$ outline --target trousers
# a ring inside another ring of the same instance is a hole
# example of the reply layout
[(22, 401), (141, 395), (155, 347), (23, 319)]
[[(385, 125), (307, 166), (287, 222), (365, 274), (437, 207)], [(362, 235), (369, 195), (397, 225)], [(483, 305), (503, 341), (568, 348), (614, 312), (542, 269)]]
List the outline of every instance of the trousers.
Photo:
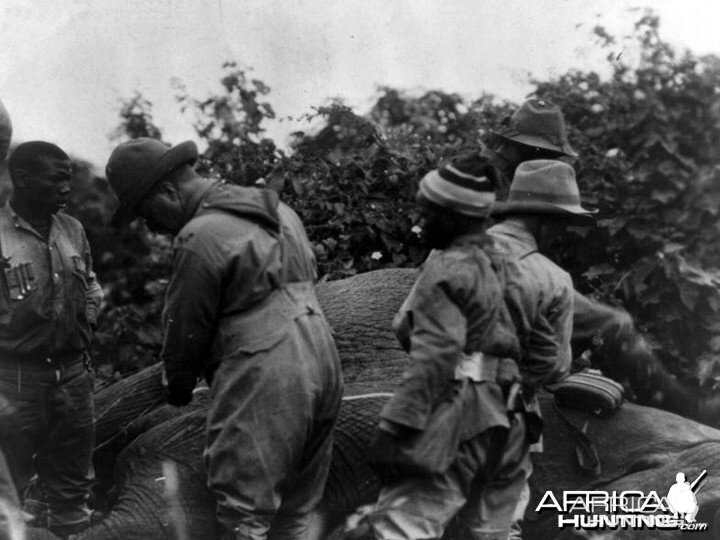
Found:
[(222, 360), (214, 374), (207, 422), (205, 459), (208, 473), (208, 485), (217, 495), (217, 518), (225, 530), (224, 537), (239, 540), (290, 539), (308, 540), (311, 514), (321, 499), (330, 464), (333, 431), (342, 396), (342, 384), (339, 359), (327, 325), (321, 316), (304, 316), (292, 326), (285, 338), (270, 349), (249, 354), (237, 353)]
[(371, 525), (377, 539), (389, 540), (440, 539), (449, 526), (458, 538), (492, 540), (508, 538), (516, 507), (532, 471), (524, 414), (519, 412), (513, 414), (510, 428), (493, 427), (460, 445), (456, 459), (445, 473), (403, 479), (382, 489)]
[(34, 362), (7, 362), (0, 359), (0, 395), (5, 396), (14, 408), (20, 433), (16, 437), (5, 438), (0, 442), (16, 484), (21, 493), (29, 484), (34, 473), (38, 481), (33, 483), (31, 497), (49, 508), (49, 526), (65, 526), (86, 522), (91, 514), (87, 504), (94, 475), (92, 456), (95, 443), (93, 389), (92, 379), (80, 355), (77, 359), (58, 366)]

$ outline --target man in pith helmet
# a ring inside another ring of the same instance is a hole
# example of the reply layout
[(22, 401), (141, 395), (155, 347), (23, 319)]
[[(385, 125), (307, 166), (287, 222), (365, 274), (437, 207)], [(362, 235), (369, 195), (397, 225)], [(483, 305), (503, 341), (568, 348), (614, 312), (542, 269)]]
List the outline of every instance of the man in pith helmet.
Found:
[(107, 164), (107, 179), (121, 202), (113, 221), (120, 226), (140, 217), (152, 231), (173, 236), (173, 273), (167, 290), (163, 318), (164, 342), (161, 357), (164, 364), (169, 404), (180, 406), (190, 403), (198, 377), (203, 373), (210, 386), (211, 400), (208, 412), (205, 456), (209, 486), (217, 498), (217, 517), (222, 527), (222, 538), (244, 540), (311, 538), (309, 517), (322, 496), (330, 462), (334, 424), (339, 408), (342, 390), (340, 364), (333, 339), (315, 295), (316, 263), (306, 232), (296, 213), (280, 201), (274, 191), (236, 186), (201, 176), (192, 168), (199, 156), (195, 144), (189, 141), (170, 148), (155, 139), (141, 138), (118, 145)]

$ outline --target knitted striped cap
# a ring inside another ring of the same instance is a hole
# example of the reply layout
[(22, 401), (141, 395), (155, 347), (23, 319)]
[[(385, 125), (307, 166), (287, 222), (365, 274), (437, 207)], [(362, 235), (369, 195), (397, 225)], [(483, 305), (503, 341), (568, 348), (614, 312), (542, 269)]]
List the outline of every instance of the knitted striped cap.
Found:
[(489, 161), (476, 152), (455, 158), (450, 163), (430, 172), (423, 177), (419, 185), (419, 193), (428, 200), (438, 205), (468, 216), (477, 217), (487, 217), (495, 200), (496, 173)]

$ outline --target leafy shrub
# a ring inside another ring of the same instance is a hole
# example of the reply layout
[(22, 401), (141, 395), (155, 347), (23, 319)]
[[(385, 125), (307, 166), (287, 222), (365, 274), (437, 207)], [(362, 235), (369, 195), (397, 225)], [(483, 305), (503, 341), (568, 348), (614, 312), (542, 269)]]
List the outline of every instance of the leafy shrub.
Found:
[[(607, 81), (592, 72), (575, 70), (548, 81), (535, 81), (535, 95), (561, 104), (570, 128), (570, 140), (581, 156), (576, 168), (584, 200), (600, 209), (599, 228), (591, 230), (576, 229), (556, 246), (556, 256), (573, 275), (577, 287), (604, 301), (624, 305), (659, 347), (667, 364), (681, 376), (711, 386), (716, 380), (720, 356), (720, 245), (717, 241), (720, 194), (720, 58), (680, 54), (659, 38), (657, 18), (648, 13), (636, 24), (637, 59), (631, 63), (609, 54), (613, 72)], [(427, 251), (417, 233), (414, 200), (418, 179), (444, 159), (494, 141), (490, 130), (515, 107), (486, 94), (471, 102), (456, 94), (432, 90), (416, 96), (393, 88), (380, 88), (371, 111), (361, 116), (337, 100), (314, 110), (307, 118), (322, 118), (323, 128), (312, 134), (296, 132), (290, 153), (281, 152), (264, 134), (263, 122), (274, 117), (267, 86), (228, 62), (219, 92), (198, 100), (178, 86), (178, 100), (183, 110), (194, 114), (197, 135), (208, 144), (200, 163), (200, 171), (243, 185), (259, 185), (275, 189), (302, 217), (318, 259), (322, 279), (334, 279), (377, 268), (419, 265)], [(109, 291), (109, 303), (98, 340), (106, 354), (128, 356), (111, 360), (114, 366), (148, 362), (161, 343), (157, 329), (164, 281), (169, 275), (168, 244), (149, 246), (153, 240), (139, 227), (116, 232), (104, 224), (92, 235), (99, 271)], [(152, 121), (150, 104), (137, 94), (121, 109), (121, 130), (129, 137), (162, 135)], [(612, 50), (614, 38), (597, 27), (598, 44)]]

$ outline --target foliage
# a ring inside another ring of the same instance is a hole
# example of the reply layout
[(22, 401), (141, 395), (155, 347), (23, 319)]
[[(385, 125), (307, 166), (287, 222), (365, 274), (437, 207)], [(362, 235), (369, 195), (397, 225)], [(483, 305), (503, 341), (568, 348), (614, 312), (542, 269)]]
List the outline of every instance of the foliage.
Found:
[[(720, 64), (717, 58), (698, 59), (687, 53), (680, 55), (658, 37), (658, 18), (647, 14), (636, 23), (636, 39), (640, 55), (635, 69), (622, 61), (614, 61), (612, 78), (603, 81), (595, 74), (575, 70), (551, 82), (537, 82), (536, 95), (562, 104), (574, 145), (581, 155), (577, 170), (585, 197), (600, 209), (599, 228), (587, 234), (570, 236), (559, 250), (561, 261), (576, 274), (576, 286), (595, 292), (601, 299), (622, 303), (654, 337), (666, 359), (681, 363), (684, 373), (708, 383), (720, 368), (720, 274), (715, 270), (720, 263), (719, 224), (720, 164)], [(596, 32), (611, 49), (615, 42), (599, 27)]]
[[(615, 55), (616, 39), (601, 28), (594, 29), (600, 46), (606, 47), (613, 74), (605, 79), (592, 72), (575, 70), (548, 81), (535, 81), (535, 95), (561, 104), (570, 128), (571, 143), (581, 155), (577, 168), (583, 199), (600, 210), (598, 229), (576, 229), (556, 246), (556, 255), (571, 272), (579, 288), (603, 300), (625, 306), (663, 352), (668, 364), (680, 375), (710, 385), (715, 381), (720, 357), (720, 246), (717, 242), (720, 192), (720, 59), (679, 53), (659, 38), (657, 18), (648, 13), (637, 23), (634, 38), (638, 57), (628, 61)], [(387, 87), (380, 88), (368, 114), (359, 114), (335, 99), (306, 116), (323, 123), (314, 133), (297, 132), (288, 153), (282, 152), (264, 133), (264, 122), (276, 116), (268, 100), (269, 88), (232, 63), (227, 63), (219, 91), (201, 100), (193, 97), (179, 84), (177, 98), (182, 109), (193, 114), (198, 137), (205, 146), (199, 169), (239, 184), (272, 187), (300, 214), (314, 247), (323, 279), (334, 279), (377, 268), (419, 265), (427, 252), (417, 231), (414, 198), (418, 180), (445, 158), (494, 142), (490, 130), (515, 107), (485, 94), (474, 100), (437, 90), (414, 94)], [(158, 323), (163, 287), (169, 272), (169, 248), (138, 226), (122, 231), (104, 228), (93, 240), (99, 271), (108, 288), (109, 300), (98, 339), (108, 354), (122, 356), (123, 344), (144, 363), (159, 347)], [(129, 137), (162, 135), (152, 121), (150, 104), (137, 94), (121, 110), (121, 130)]]

